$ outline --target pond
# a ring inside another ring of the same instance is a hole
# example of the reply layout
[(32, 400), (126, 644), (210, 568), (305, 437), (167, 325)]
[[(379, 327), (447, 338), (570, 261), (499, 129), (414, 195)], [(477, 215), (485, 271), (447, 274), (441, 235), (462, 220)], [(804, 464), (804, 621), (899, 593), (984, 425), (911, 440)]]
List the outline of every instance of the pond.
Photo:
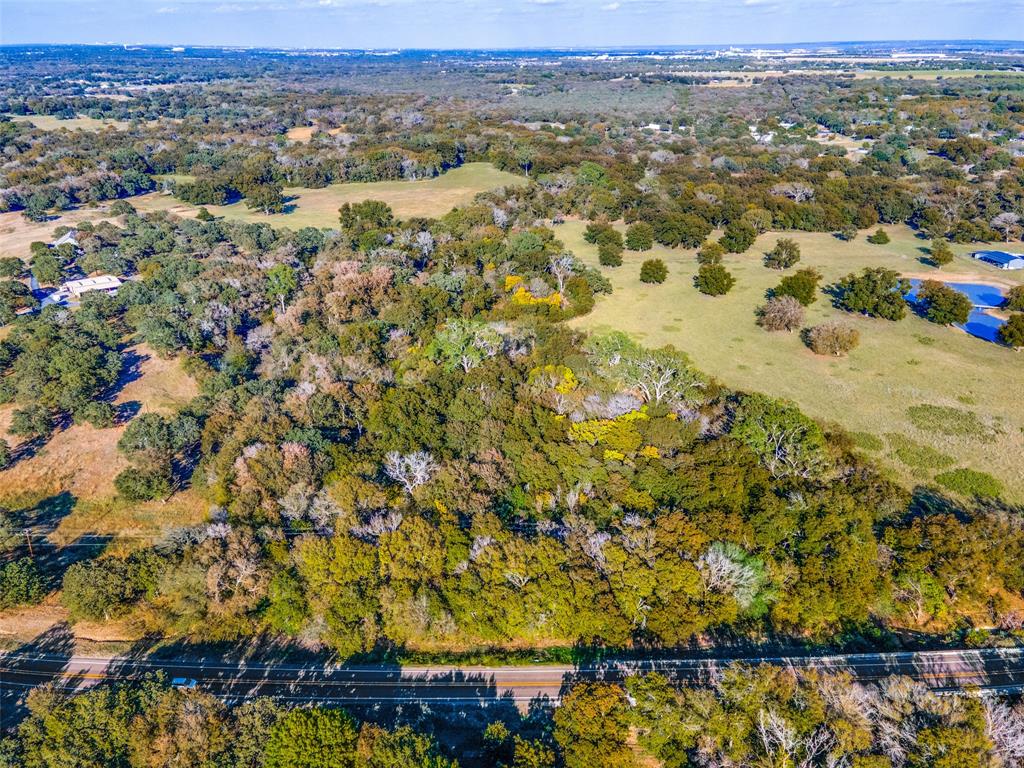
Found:
[[(988, 313), (986, 310), (1002, 306), (1006, 299), (1004, 289), (995, 285), (972, 283), (944, 282), (945, 285), (965, 294), (972, 302), (973, 308), (966, 323), (956, 326), (973, 336), (992, 342), (998, 342), (998, 331), (1005, 321)], [(916, 279), (910, 279), (912, 287), (906, 297), (909, 302), (916, 302), (918, 289), (923, 281)]]

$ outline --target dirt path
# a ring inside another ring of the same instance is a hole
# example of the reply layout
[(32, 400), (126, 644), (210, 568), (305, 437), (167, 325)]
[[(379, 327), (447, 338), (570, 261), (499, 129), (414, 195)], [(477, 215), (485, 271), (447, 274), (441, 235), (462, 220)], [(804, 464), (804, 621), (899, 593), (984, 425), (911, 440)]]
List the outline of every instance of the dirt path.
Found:
[(1021, 284), (999, 275), (988, 276), (966, 275), (950, 273), (932, 272), (902, 272), (902, 277), (923, 280), (937, 280), (943, 282), (955, 282), (986, 285), (995, 285), (1007, 289), (1015, 287)]

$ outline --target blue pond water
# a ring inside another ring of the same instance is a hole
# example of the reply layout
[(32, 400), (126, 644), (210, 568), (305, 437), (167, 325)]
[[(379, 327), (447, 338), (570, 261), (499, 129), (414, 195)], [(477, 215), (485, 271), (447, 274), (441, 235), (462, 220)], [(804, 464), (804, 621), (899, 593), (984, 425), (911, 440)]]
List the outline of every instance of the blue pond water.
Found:
[[(989, 314), (984, 310), (1001, 306), (1006, 298), (1003, 289), (993, 285), (968, 283), (945, 282), (946, 285), (966, 295), (974, 306), (966, 324), (956, 326), (969, 334), (987, 341), (998, 342), (998, 329), (1006, 322)], [(916, 302), (918, 290), (922, 281), (917, 279), (911, 279), (912, 290), (905, 296), (909, 302)]]

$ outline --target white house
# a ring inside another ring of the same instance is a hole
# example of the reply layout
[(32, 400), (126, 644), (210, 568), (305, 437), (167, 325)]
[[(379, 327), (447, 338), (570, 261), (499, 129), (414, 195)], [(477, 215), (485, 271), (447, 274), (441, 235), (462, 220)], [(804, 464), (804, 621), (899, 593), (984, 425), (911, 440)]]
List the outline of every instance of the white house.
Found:
[(66, 291), (69, 296), (73, 298), (77, 298), (86, 293), (96, 291), (102, 291), (108, 294), (115, 294), (123, 282), (117, 277), (110, 275), (100, 275), (98, 276), (69, 281), (63, 284), (62, 291)]
[(50, 247), (55, 248), (64, 244), (70, 244), (76, 248), (78, 248), (79, 244), (76, 238), (77, 230), (71, 229), (52, 243)]

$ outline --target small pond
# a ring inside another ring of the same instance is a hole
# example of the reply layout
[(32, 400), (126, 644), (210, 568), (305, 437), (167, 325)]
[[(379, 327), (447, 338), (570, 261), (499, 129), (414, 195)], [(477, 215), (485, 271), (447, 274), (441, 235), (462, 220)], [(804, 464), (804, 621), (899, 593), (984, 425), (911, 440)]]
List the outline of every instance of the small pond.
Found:
[[(966, 323), (956, 326), (973, 336), (992, 342), (998, 342), (998, 331), (1005, 321), (988, 313), (986, 310), (1000, 307), (1006, 300), (1004, 289), (996, 285), (950, 282), (942, 281), (948, 286), (966, 295), (971, 301), (974, 307)], [(917, 293), (922, 281), (918, 279), (910, 279), (912, 287), (906, 297), (909, 302), (916, 302)]]

